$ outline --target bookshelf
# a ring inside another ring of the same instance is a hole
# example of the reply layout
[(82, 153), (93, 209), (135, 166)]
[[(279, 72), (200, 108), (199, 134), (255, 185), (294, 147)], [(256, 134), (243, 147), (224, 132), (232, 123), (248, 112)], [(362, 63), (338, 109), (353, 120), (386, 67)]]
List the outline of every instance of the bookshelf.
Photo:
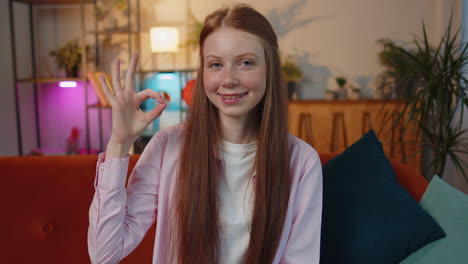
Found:
[(72, 4), (89, 3), (93, 3), (96, 1), (94, 0), (13, 0), (16, 2), (35, 5), (51, 5), (68, 4)]
[(83, 78), (24, 78), (20, 79), (17, 79), (16, 82), (23, 83), (54, 83), (68, 81), (83, 81)]
[[(102, 26), (98, 18), (98, 12), (99, 4), (105, 2), (100, 0), (9, 0), (10, 29), (13, 65), (16, 123), (18, 133), (17, 138), (19, 149), (19, 155), (24, 155), (37, 150), (44, 153), (51, 148), (42, 142), (49, 131), (47, 127), (49, 122), (43, 122), (51, 117), (46, 115), (52, 107), (55, 112), (66, 112), (70, 110), (60, 102), (54, 103), (49, 102), (44, 111), (43, 95), (48, 87), (54, 87), (62, 82), (77, 82), (76, 88), (81, 91), (80, 100), (84, 97), (84, 104), (80, 106), (80, 119), (76, 123), (83, 124), (82, 143), (87, 153), (92, 153), (91, 140), (99, 133), (99, 147), (96, 147), (96, 141), (93, 141), (93, 147), (100, 151), (104, 149), (102, 122), (103, 112), (109, 112), (110, 107), (101, 105), (92, 99), (89, 93), (91, 88), (87, 75), (89, 69), (96, 71), (108, 71), (103, 69), (108, 62), (99, 58), (107, 50), (100, 46), (103, 38), (124, 38), (126, 43), (126, 56), (130, 59), (132, 52), (139, 49), (140, 15), (139, 0), (127, 0), (126, 20), (124, 25), (111, 29)], [(79, 35), (78, 42), (82, 52), (82, 57), (80, 70), (81, 74), (79, 78), (57, 77), (49, 70), (47, 74), (44, 74), (42, 57), (46, 56), (38, 43), (41, 36), (38, 29), (45, 26), (38, 23), (48, 11), (38, 12), (42, 10), (65, 10), (73, 12), (73, 19), (59, 14), (53, 23), (46, 24), (48, 31), (61, 35), (63, 31), (58, 30), (56, 24), (76, 23), (80, 27), (74, 32), (66, 32), (67, 35), (74, 34)], [(87, 62), (89, 50), (94, 56), (92, 62)], [(98, 122), (91, 122), (90, 118), (98, 119)], [(89, 14), (91, 9), (94, 14)], [(110, 17), (114, 16), (111, 11)]]
[[(9, 0), (10, 36), (12, 52), (13, 77), (15, 84), (14, 88), (17, 132), (17, 138), (19, 150), (19, 155), (23, 155), (31, 150), (28, 147), (32, 148), (31, 152), (40, 151), (44, 147), (41, 140), (41, 117), (40, 113), (38, 89), (46, 84), (60, 83), (65, 81), (72, 82), (79, 82), (83, 84), (82, 90), (84, 97), (87, 97), (86, 90), (86, 78), (82, 77), (76, 78), (58, 78), (47, 76), (43, 76), (37, 71), (38, 66), (41, 62), (37, 44), (37, 21), (41, 18), (37, 11), (41, 8), (56, 9), (60, 7), (70, 6), (75, 8), (79, 7), (80, 29), (78, 41), (83, 52), (82, 57), (81, 70), (86, 72), (86, 43), (84, 27), (85, 23), (85, 6), (96, 3), (95, 1), (85, 0)], [(28, 102), (32, 98), (32, 109), (24, 109)], [(35, 125), (31, 126), (25, 120), (31, 119), (31, 115)], [(24, 136), (24, 134), (34, 137), (34, 140)], [(27, 141), (29, 145), (25, 146), (24, 141)], [(28, 112), (27, 116), (24, 112)]]

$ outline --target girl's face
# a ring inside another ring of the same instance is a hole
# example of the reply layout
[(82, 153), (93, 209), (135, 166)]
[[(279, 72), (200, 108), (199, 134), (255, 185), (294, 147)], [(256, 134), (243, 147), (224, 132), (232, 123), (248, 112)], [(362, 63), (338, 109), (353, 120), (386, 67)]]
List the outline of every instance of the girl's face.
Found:
[(266, 64), (264, 50), (258, 37), (250, 33), (227, 27), (221, 27), (210, 34), (205, 40), (203, 50), (203, 81), (205, 92), (210, 101), (217, 107), (221, 118), (226, 120), (231, 118), (247, 120), (251, 112), (264, 96), (266, 88)]

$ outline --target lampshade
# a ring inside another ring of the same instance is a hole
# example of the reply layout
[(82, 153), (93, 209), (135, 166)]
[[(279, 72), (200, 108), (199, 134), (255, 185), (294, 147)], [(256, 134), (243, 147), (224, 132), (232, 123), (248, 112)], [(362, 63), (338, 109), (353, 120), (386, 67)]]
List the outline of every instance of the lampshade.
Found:
[(179, 42), (179, 38), (178, 29), (175, 27), (152, 27), (150, 30), (151, 47), (151, 51), (154, 53), (177, 52)]

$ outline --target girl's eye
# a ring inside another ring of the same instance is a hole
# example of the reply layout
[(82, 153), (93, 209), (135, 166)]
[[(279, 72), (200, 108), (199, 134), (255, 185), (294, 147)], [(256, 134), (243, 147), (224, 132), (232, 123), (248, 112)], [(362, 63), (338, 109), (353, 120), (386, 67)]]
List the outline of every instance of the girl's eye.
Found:
[(250, 66), (254, 65), (254, 63), (250, 61), (243, 61), (241, 62), (242, 66)]
[(221, 63), (218, 63), (214, 62), (216, 63), (212, 63), (208, 66), (211, 68), (217, 68), (221, 67)]

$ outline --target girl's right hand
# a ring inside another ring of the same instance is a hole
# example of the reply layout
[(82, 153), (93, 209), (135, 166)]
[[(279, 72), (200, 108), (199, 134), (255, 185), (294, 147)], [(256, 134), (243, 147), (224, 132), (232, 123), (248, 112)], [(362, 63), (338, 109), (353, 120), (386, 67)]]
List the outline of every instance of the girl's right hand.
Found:
[[(112, 131), (106, 152), (106, 156), (119, 157), (123, 157), (127, 155), (132, 145), (148, 125), (161, 115), (162, 112), (167, 106), (162, 96), (154, 90), (146, 89), (137, 93), (135, 91), (134, 79), (139, 55), (135, 53), (132, 57), (128, 70), (126, 74), (125, 81), (123, 87), (120, 81), (120, 63), (119, 59), (115, 59), (112, 66), (112, 84), (114, 93), (112, 93), (103, 76), (101, 76), (100, 81), (104, 91), (112, 108)], [(140, 109), (140, 104), (148, 98), (152, 98), (160, 103), (152, 110), (146, 113)]]

